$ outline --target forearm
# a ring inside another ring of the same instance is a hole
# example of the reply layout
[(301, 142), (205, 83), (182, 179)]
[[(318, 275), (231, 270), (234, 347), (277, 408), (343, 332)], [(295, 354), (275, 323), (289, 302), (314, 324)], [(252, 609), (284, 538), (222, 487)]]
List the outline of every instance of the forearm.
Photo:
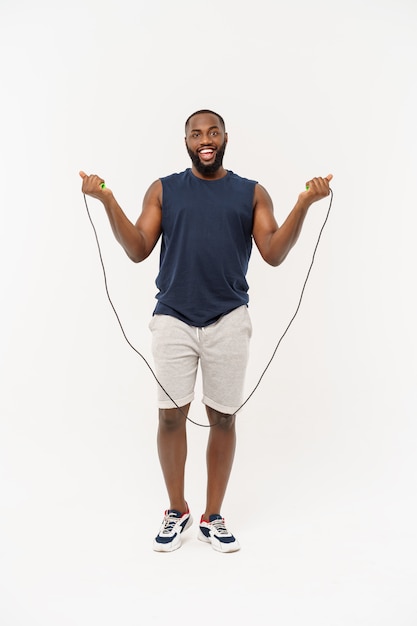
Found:
[(129, 258), (135, 262), (139, 262), (145, 259), (149, 254), (146, 244), (146, 240), (143, 233), (129, 220), (116, 200), (112, 193), (107, 193), (102, 199), (112, 230), (116, 239), (124, 249)]
[(272, 266), (278, 266), (284, 261), (290, 251), (298, 240), (306, 216), (310, 205), (305, 199), (299, 199), (294, 207), (282, 225), (276, 231), (271, 234), (267, 252), (264, 256), (265, 260)]
[(273, 214), (273, 204), (268, 192), (258, 183), (255, 188), (254, 199), (253, 237), (262, 257), (269, 265), (276, 266), (281, 264), (297, 241), (310, 206), (315, 202), (323, 198), (329, 194), (329, 183), (332, 178), (330, 174), (325, 178), (315, 178), (306, 183), (306, 190), (299, 194), (296, 204), (280, 228)]

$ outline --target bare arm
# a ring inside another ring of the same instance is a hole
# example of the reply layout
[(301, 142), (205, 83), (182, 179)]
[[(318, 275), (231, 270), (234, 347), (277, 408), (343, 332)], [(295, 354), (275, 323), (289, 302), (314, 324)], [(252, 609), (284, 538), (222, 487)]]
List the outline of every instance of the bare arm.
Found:
[(110, 222), (111, 227), (117, 241), (121, 244), (129, 258), (135, 262), (140, 262), (147, 258), (155, 246), (161, 233), (162, 211), (162, 184), (160, 180), (155, 181), (146, 192), (143, 202), (142, 212), (135, 224), (129, 220), (116, 200), (111, 190), (107, 188), (102, 188), (103, 179), (95, 175), (89, 176), (81, 171), (79, 175), (83, 178), (82, 187), (82, 192), (101, 201), (103, 204)]
[(256, 244), (264, 260), (273, 267), (282, 263), (298, 239), (309, 208), (313, 203), (329, 195), (329, 183), (332, 178), (331, 174), (324, 178), (315, 178), (307, 183), (308, 189), (300, 194), (294, 207), (287, 217), (283, 224), (279, 227), (274, 217), (272, 200), (266, 190), (259, 184), (255, 187), (253, 236)]

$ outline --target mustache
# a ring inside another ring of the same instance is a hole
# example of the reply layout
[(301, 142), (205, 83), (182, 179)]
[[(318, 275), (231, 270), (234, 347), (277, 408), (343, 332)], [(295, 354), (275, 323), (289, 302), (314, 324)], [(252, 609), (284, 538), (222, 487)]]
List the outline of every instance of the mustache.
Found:
[[(225, 141), (218, 149), (214, 148), (216, 152), (215, 159), (213, 163), (208, 165), (201, 162), (199, 157), (198, 152), (194, 152), (187, 146), (187, 151), (193, 164), (199, 173), (203, 175), (209, 175), (214, 173), (222, 166), (226, 145)], [(214, 146), (206, 146), (212, 148)]]

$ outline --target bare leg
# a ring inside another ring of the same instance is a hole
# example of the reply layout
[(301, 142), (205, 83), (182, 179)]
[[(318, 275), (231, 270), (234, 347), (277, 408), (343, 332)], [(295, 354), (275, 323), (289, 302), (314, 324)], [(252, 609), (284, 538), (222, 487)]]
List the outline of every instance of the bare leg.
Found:
[(207, 496), (206, 509), (202, 517), (208, 521), (211, 514), (220, 514), (222, 505), (230, 475), (233, 463), (236, 445), (235, 415), (230, 415), (219, 412), (209, 407), (206, 407), (209, 422), (213, 425), (210, 430), (207, 448), (207, 472), (208, 476), (207, 487)]
[(159, 458), (170, 502), (169, 508), (177, 510), (182, 513), (187, 510), (187, 506), (184, 495), (184, 485), (185, 465), (187, 454), (186, 419), (190, 405), (189, 404), (181, 408), (181, 413), (177, 408), (171, 409), (159, 409), (159, 425), (157, 438), (157, 442)]

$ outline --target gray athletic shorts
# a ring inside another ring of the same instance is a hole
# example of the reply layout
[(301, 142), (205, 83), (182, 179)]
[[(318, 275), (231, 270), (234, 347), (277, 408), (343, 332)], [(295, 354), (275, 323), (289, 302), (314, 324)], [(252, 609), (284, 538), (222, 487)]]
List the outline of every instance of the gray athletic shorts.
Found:
[(244, 382), (249, 352), (249, 343), (252, 332), (252, 327), (247, 307), (244, 305), (223, 316), (214, 324), (201, 328), (188, 325), (174, 317), (167, 315), (154, 315), (149, 325), (152, 332), (152, 348), (157, 378), (173, 401), (167, 395), (158, 384), (158, 408), (174, 408), (176, 403), (180, 408), (194, 400), (194, 390), (199, 362), (201, 369), (203, 395), (202, 402), (218, 411), (232, 415), (240, 406), (243, 400)]

